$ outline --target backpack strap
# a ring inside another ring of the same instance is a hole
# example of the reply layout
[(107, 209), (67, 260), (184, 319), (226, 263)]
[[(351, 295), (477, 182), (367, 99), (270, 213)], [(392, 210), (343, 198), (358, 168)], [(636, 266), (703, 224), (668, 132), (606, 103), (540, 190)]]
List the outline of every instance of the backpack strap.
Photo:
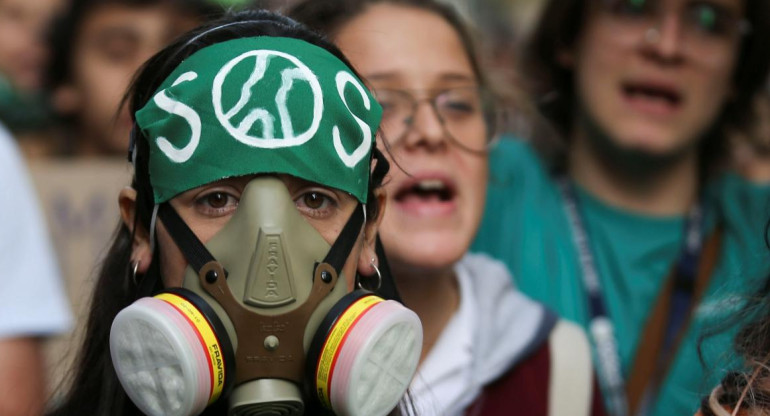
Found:
[(663, 351), (664, 340), (666, 328), (670, 314), (671, 300), (675, 287), (675, 266), (669, 274), (652, 308), (638, 342), (637, 349), (626, 386), (630, 410), (636, 414), (642, 407), (651, 403), (643, 403), (651, 398), (645, 396), (656, 393), (665, 379), (669, 368), (677, 353), (682, 340), (689, 327), (694, 311), (700, 303), (709, 284), (711, 276), (720, 257), (723, 232), (722, 228), (717, 228), (706, 241), (702, 249), (693, 290), (693, 296), (686, 314), (684, 323), (675, 335), (675, 340), (671, 348), (667, 351)]
[(593, 395), (593, 372), (590, 345), (584, 331), (574, 324), (560, 320), (553, 329), (549, 338), (549, 344), (551, 355), (548, 401), (548, 416), (568, 415), (583, 416), (590, 415)]

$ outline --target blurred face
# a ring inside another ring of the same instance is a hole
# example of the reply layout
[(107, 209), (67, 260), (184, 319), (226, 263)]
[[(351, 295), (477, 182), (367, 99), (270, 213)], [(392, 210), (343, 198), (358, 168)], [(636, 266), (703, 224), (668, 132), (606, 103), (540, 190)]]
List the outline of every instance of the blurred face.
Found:
[(573, 66), (581, 110), (616, 144), (622, 147), (665, 155), (693, 146), (713, 123), (731, 94), (731, 81), (743, 32), (743, 6), (741, 0), (589, 0), (589, 10), (586, 24), (575, 50), (561, 56), (567, 65)]
[(386, 184), (387, 203), (380, 234), (395, 272), (447, 270), (466, 252), (478, 226), (485, 198), (487, 174), (487, 159), (485, 153), (472, 153), (455, 143), (483, 148), (487, 138), (483, 117), (479, 110), (476, 87), (478, 83), (466, 52), (453, 28), (440, 17), (429, 12), (409, 7), (381, 3), (371, 7), (337, 31), (336, 43), (373, 88), (384, 109), (381, 131), (390, 145), (390, 150), (380, 148), (393, 162)]
[(61, 0), (0, 0), (0, 74), (6, 76), (12, 85), (20, 90), (27, 91), (38, 89), (41, 85), (43, 72), (48, 54), (45, 38), (45, 31), (49, 26), (51, 19), (61, 6)]
[(122, 98), (135, 72), (144, 62), (178, 35), (192, 28), (197, 22), (186, 17), (180, 17), (179, 12), (162, 5), (140, 8), (133, 8), (118, 4), (103, 6), (90, 12), (83, 22), (73, 50), (72, 83), (64, 88), (74, 96), (75, 110), (79, 125), (79, 139), (84, 141), (82, 153), (123, 155), (128, 147), (131, 122), (127, 109), (116, 115)]
[[(240, 198), (246, 186), (256, 175), (227, 178), (187, 191), (172, 199), (170, 203), (189, 227), (204, 244), (220, 231), (227, 223), (238, 208)], [(358, 206), (358, 200), (345, 192), (287, 175), (275, 175), (283, 182), (292, 198), (298, 211), (320, 234), (329, 244), (333, 244), (353, 212)], [(166, 230), (160, 220), (157, 234), (161, 271), (166, 287), (174, 287), (181, 286), (188, 263), (176, 244)], [(345, 276), (349, 278), (348, 289), (352, 290), (354, 283), (353, 279), (358, 268), (367, 275), (372, 273), (370, 262), (374, 253), (373, 245), (377, 223), (373, 218), (361, 233), (343, 269)], [(135, 243), (132, 258), (140, 261), (140, 272), (145, 272), (150, 263), (149, 243), (146, 236), (139, 236), (139, 242)], [(129, 227), (133, 226), (132, 222), (135, 193), (124, 190), (121, 196), (121, 207), (125, 209), (123, 217)]]

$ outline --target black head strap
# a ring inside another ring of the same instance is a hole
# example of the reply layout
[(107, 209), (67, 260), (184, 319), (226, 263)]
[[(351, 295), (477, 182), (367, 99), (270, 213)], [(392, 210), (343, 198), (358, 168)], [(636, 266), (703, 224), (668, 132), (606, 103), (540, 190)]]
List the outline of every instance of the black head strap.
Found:
[[(167, 201), (159, 206), (158, 216), (188, 262), (198, 274), (204, 265), (211, 261), (215, 261), (214, 257), (181, 218), (176, 211)], [(364, 221), (363, 206), (359, 203), (325, 258), (322, 262), (327, 263), (340, 273), (357, 239)]]
[[(193, 269), (198, 273), (206, 263), (216, 260), (169, 203), (165, 202), (159, 206), (158, 215), (169, 233)], [(364, 222), (363, 205), (359, 203), (325, 258), (323, 262), (332, 266), (339, 275), (353, 248)], [(381, 240), (378, 235), (376, 239), (375, 251), (379, 259), (379, 268), (382, 276), (381, 285), (377, 293), (381, 297), (402, 302), (401, 298), (394, 281)]]
[(332, 266), (337, 273), (339, 275), (355, 244), (364, 222), (364, 206), (359, 202), (354, 211), (336, 240), (330, 249), (323, 262)]
[(186, 259), (196, 272), (199, 273), (202, 267), (209, 262), (215, 260), (213, 256), (188, 226), (181, 218), (173, 207), (168, 202), (164, 202), (159, 206), (158, 216), (162, 220), (164, 225)]

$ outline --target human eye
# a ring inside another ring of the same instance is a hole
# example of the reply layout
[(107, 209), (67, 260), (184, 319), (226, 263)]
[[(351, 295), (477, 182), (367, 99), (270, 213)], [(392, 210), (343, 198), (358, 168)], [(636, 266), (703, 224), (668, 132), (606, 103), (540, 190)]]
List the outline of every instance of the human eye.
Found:
[(111, 29), (98, 38), (96, 46), (100, 54), (109, 62), (117, 64), (133, 60), (137, 53), (138, 41), (135, 35), (123, 29)]
[(405, 115), (408, 111), (410, 101), (408, 97), (406, 97), (404, 92), (392, 90), (378, 90), (376, 94), (378, 103), (380, 104), (383, 110), (382, 118), (387, 119), (396, 119)]
[(335, 197), (329, 192), (322, 191), (318, 189), (302, 190), (294, 200), (297, 208), (301, 213), (315, 219), (326, 218), (332, 216), (339, 205)]
[(451, 118), (460, 118), (473, 115), (479, 113), (480, 103), (480, 99), (479, 92), (475, 89), (466, 89), (448, 90), (443, 92), (436, 97), (436, 105), (444, 117)]
[(221, 190), (212, 190), (203, 193), (195, 199), (195, 207), (198, 212), (206, 216), (213, 217), (221, 217), (232, 213), (237, 209), (239, 201), (238, 197), (227, 191)]
[(728, 11), (714, 4), (706, 2), (698, 2), (693, 4), (689, 5), (686, 16), (687, 24), (696, 30), (701, 33), (712, 35), (728, 35), (732, 29), (737, 29), (738, 23), (738, 19)]

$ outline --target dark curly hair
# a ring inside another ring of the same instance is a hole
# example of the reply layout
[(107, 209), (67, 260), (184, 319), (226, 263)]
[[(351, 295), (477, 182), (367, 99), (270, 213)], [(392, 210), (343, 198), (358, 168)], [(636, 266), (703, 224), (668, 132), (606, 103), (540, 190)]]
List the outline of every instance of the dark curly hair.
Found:
[[(724, 410), (739, 408), (742, 416), (770, 416), (770, 276), (767, 276), (760, 289), (745, 298), (745, 303), (739, 311), (712, 331), (705, 334), (701, 339), (715, 334), (741, 322), (748, 322), (737, 333), (734, 340), (735, 351), (742, 357), (745, 370), (728, 373), (710, 395), (701, 401), (701, 411), (704, 416), (725, 416), (730, 414)], [(770, 221), (765, 226), (765, 245), (770, 249)]]

